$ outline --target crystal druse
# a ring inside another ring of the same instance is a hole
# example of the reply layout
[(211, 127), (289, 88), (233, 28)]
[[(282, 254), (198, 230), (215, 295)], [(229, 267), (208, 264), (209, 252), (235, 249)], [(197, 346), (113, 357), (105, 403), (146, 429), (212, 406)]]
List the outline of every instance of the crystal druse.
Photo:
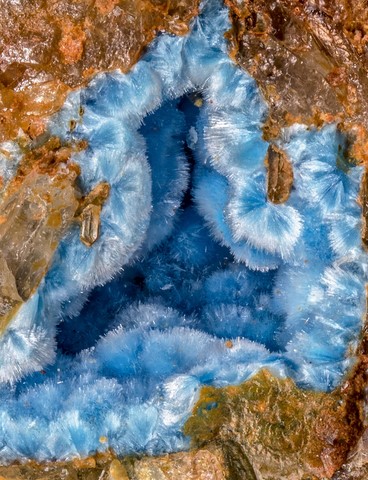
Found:
[[(99, 73), (86, 87), (73, 91), (47, 125), (47, 135), (70, 149), (59, 165), (62, 178), (78, 169), (78, 194), (70, 193), (71, 215), (82, 216), (82, 235), (77, 221), (57, 230), (57, 243), (45, 253), (47, 274), (32, 284), (31, 292), (14, 298), (17, 306), (0, 337), (0, 456), (3, 463), (15, 460), (62, 460), (111, 449), (120, 455), (143, 453), (158, 454), (188, 449), (191, 440), (182, 430), (200, 396), (200, 388), (225, 387), (242, 383), (266, 368), (281, 382), (290, 377), (299, 387), (319, 392), (320, 398), (338, 386), (354, 363), (365, 312), (366, 253), (361, 241), (362, 209), (358, 198), (364, 168), (347, 155), (348, 139), (334, 122), (319, 128), (304, 125), (284, 126), (278, 138), (265, 140), (262, 128), (269, 110), (254, 79), (230, 59), (225, 33), (230, 27), (228, 11), (218, 0), (204, 0), (186, 36), (159, 34), (130, 72)], [(10, 223), (2, 220), (10, 209), (3, 201), (0, 212), (1, 296), (20, 288), (5, 277), (12, 255)], [(8, 141), (0, 147), (0, 172), (6, 189), (10, 187), (25, 153), (17, 143)], [(96, 189), (108, 183), (108, 192), (96, 203)], [(309, 470), (331, 476), (335, 469), (324, 466)], [(33, 237), (24, 240), (25, 249), (33, 249)], [(34, 219), (46, 214), (35, 210)], [(89, 207), (82, 203), (89, 197)]]

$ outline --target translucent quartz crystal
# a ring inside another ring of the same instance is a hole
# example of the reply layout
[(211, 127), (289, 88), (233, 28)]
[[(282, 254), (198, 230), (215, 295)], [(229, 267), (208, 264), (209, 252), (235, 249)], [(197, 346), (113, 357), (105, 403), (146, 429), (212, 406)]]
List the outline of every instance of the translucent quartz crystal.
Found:
[(11, 317), (15, 312), (18, 306), (20, 306), (22, 302), (22, 298), (18, 295), (17, 287), (13, 273), (11, 272), (3, 255), (0, 255), (0, 267), (1, 271), (0, 276), (0, 316), (2, 320), (2, 330), (6, 327), (7, 323), (6, 319)]
[(76, 178), (76, 171), (65, 166), (51, 176), (36, 172), (32, 172), (16, 186), (13, 185), (0, 204), (0, 245), (2, 269), (0, 307), (0, 331), (4, 330), (21, 303), (27, 301), (37, 288), (47, 271), (60, 240), (70, 225), (78, 206), (75, 189), (73, 185)]
[(110, 188), (108, 183), (102, 182), (95, 187), (87, 196), (80, 201), (79, 207), (76, 213), (79, 217), (81, 224), (81, 228), (80, 239), (85, 245), (89, 247), (93, 245), (99, 237), (100, 225), (100, 217), (102, 206), (105, 201), (108, 197), (110, 192)]
[(100, 220), (101, 206), (93, 205), (88, 205), (81, 214), (81, 233), (80, 237), (82, 242), (88, 246), (92, 246), (94, 242), (98, 239), (99, 232)]

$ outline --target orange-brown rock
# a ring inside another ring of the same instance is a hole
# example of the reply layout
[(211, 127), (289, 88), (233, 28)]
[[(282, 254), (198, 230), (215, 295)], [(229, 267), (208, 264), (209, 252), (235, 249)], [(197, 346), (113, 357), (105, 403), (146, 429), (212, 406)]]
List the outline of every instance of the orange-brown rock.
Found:
[(209, 447), (211, 448), (202, 449), (157, 457), (147, 457), (134, 463), (134, 473), (131, 478), (138, 480), (230, 480), (229, 472), (221, 449)]
[(363, 245), (366, 250), (368, 249), (368, 172), (367, 167), (362, 177), (359, 201), (361, 205), (362, 211), (362, 241)]
[[(34, 461), (30, 461), (26, 463), (22, 464), (6, 466), (0, 466), (0, 480), (58, 480), (62, 479), (67, 480), (115, 480), (110, 475), (110, 469), (116, 458), (113, 454), (108, 452), (97, 454), (94, 456), (83, 459), (75, 459), (70, 461), (50, 462), (39, 463)], [(118, 480), (124, 480), (124, 476), (122, 478)]]
[(366, 0), (226, 0), (226, 4), (230, 7), (233, 27), (228, 36), (231, 44), (233, 58), (256, 79), (269, 106), (271, 120), (267, 124), (266, 136), (276, 136), (283, 126), (298, 122), (320, 126), (324, 123), (334, 121), (341, 122), (347, 131), (356, 130), (356, 143), (353, 154), (362, 161), (367, 161), (368, 101), (368, 79), (367, 75), (368, 63), (367, 47), (368, 39), (368, 12)]
[(6, 0), (0, 0), (0, 141), (16, 137), (20, 128), (33, 139), (44, 132), (47, 117), (59, 109), (70, 89), (85, 84), (96, 72), (117, 69), (128, 71), (136, 62), (146, 47), (159, 30), (179, 34), (187, 33), (190, 19), (198, 13), (198, 0), (43, 0), (10, 2)]
[(358, 444), (356, 449), (352, 452), (350, 457), (348, 461), (341, 469), (333, 478), (333, 480), (366, 480), (368, 477), (368, 429), (360, 440)]
[(118, 459), (111, 453), (100, 454), (81, 460), (75, 460), (67, 462), (60, 462), (42, 463), (30, 462), (23, 465), (16, 465), (5, 467), (0, 467), (0, 480), (58, 480), (62, 478), (66, 480), (199, 480), (237, 480), (230, 477), (221, 449), (212, 446), (208, 448), (189, 452), (184, 452), (156, 457), (145, 457), (141, 459), (128, 458)]
[(300, 390), (290, 379), (278, 379), (265, 370), (260, 372), (242, 385), (223, 388), (204, 387), (192, 417), (187, 421), (184, 432), (192, 437), (194, 447), (203, 447), (214, 442), (222, 449), (227, 467), (231, 472), (230, 479), (236, 480), (244, 478), (270, 480), (330, 479), (346, 460), (351, 449), (355, 447), (363, 432), (364, 398), (367, 375), (363, 373), (364, 367), (359, 363), (343, 387), (331, 393), (324, 393)]

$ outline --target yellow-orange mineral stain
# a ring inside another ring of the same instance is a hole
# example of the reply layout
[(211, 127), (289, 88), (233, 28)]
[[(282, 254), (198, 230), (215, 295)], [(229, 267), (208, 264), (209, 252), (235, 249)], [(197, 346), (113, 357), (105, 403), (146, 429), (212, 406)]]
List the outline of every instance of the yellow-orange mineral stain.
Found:
[(95, 5), (97, 9), (100, 14), (105, 15), (111, 13), (114, 9), (119, 3), (119, 0), (95, 0)]
[(86, 34), (80, 25), (76, 25), (69, 21), (62, 24), (62, 37), (59, 43), (59, 49), (62, 56), (63, 61), (65, 64), (72, 65), (81, 60), (83, 53), (84, 43), (86, 39)]

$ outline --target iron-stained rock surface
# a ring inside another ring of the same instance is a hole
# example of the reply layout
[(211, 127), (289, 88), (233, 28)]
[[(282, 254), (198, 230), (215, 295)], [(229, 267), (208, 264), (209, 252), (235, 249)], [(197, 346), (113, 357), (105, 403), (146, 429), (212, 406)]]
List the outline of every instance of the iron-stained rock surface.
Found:
[(146, 46), (154, 37), (158, 31), (165, 31), (177, 34), (187, 33), (190, 19), (198, 12), (199, 0), (38, 0), (33, 1), (23, 0), (15, 2), (0, 0), (0, 141), (17, 136), (19, 127), (33, 138), (44, 132), (46, 118), (61, 107), (67, 94), (70, 89), (84, 84), (97, 72), (119, 68), (123, 71), (128, 71), (136, 62)]
[[(279, 379), (264, 370), (239, 386), (231, 386), (221, 389), (210, 387), (204, 387), (201, 392), (201, 396), (194, 410), (194, 414), (185, 425), (185, 433), (192, 437), (193, 445), (203, 447), (209, 443), (215, 442), (223, 451), (227, 465), (231, 470), (231, 479), (295, 480), (320, 479), (331, 478), (345, 461), (351, 448), (361, 433), (362, 426), (359, 421), (359, 415), (351, 407), (350, 402), (355, 401), (359, 406), (359, 399), (353, 395), (355, 380), (351, 380), (352, 384), (345, 385), (346, 391), (340, 390), (327, 394), (298, 389), (292, 381)], [(360, 407), (362, 412), (363, 406), (361, 402)]]
[(68, 462), (61, 462), (38, 464), (33, 462), (23, 465), (15, 465), (7, 467), (0, 467), (0, 480), (55, 480), (59, 479), (72, 480), (204, 480), (230, 480), (229, 473), (225, 464), (224, 457), (220, 449), (210, 447), (210, 448), (156, 457), (116, 459), (111, 453), (97, 455), (81, 460), (76, 460)]
[(356, 138), (354, 155), (366, 159), (367, 144), (368, 80), (367, 76), (368, 58), (368, 11), (366, 2), (362, 0), (226, 0), (226, 4), (230, 7), (233, 27), (229, 35), (234, 59), (256, 79), (270, 107), (270, 115), (265, 132), (270, 137), (278, 136), (281, 127), (297, 122), (314, 124), (319, 126), (326, 122), (334, 121), (343, 122), (346, 130), (354, 130)]

